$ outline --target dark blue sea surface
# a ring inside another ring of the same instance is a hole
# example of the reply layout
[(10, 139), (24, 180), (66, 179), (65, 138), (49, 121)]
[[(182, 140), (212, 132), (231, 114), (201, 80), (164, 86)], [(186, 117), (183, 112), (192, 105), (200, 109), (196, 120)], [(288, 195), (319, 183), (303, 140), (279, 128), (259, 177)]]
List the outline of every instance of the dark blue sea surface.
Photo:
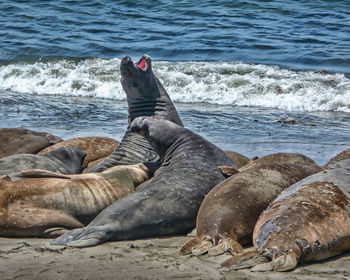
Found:
[(175, 103), (185, 126), (202, 135), (222, 148), (239, 152), (252, 157), (278, 152), (293, 152), (304, 153), (322, 164), (350, 145), (350, 1), (221, 1), (121, 1), (103, 0), (77, 1), (1, 0), (0, 5), (0, 127), (22, 127), (53, 133), (66, 139), (81, 136), (104, 135), (120, 140), (126, 128), (127, 106), (124, 92), (119, 82), (121, 57), (128, 55), (137, 61), (144, 52), (152, 57), (154, 70)]
[(196, 60), (206, 61), (210, 60), (233, 61), (279, 65), (296, 69), (320, 69), (350, 74), (350, 1), (327, 1), (323, 0), (309, 1), (231, 1), (215, 0), (191, 1), (187, 0), (173, 1), (116, 1), (112, 0), (74, 1), (61, 0), (51, 1), (36, 1), (2, 0), (0, 4), (0, 59), (5, 62), (53, 57), (95, 57), (106, 58), (121, 57), (125, 55), (138, 56), (144, 53), (150, 54), (154, 59), (175, 61)]

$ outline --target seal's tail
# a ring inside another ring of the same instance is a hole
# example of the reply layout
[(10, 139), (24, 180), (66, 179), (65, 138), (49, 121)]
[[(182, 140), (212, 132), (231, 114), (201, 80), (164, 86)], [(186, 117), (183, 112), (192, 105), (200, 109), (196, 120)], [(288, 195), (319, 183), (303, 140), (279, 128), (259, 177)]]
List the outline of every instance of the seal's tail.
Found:
[(289, 271), (294, 269), (297, 265), (298, 260), (296, 252), (289, 252), (285, 254), (281, 255), (277, 257), (271, 258), (271, 252), (264, 252), (252, 251), (250, 252), (244, 252), (232, 257), (221, 264), (220, 266), (236, 270), (248, 268), (251, 268), (251, 271), (257, 271), (261, 272), (268, 271)]

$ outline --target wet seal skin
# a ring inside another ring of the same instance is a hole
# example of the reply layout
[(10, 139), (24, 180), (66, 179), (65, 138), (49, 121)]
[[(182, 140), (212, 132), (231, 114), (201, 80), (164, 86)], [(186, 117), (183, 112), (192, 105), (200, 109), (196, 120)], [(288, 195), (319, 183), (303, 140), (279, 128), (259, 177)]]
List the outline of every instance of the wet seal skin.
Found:
[(252, 242), (252, 235), (255, 224), (260, 214), (277, 196), (282, 191), (294, 183), (304, 178), (321, 170), (317, 163), (311, 159), (301, 154), (284, 153), (277, 153), (256, 160), (241, 169), (239, 173), (225, 180), (212, 189), (205, 198), (199, 210), (196, 225), (196, 230), (197, 236), (188, 242), (181, 248), (180, 253), (184, 255), (190, 254), (195, 255), (201, 255), (208, 252), (211, 255), (218, 255), (227, 252), (234, 254), (244, 251), (242, 245), (246, 245)]
[(143, 162), (158, 162), (160, 164), (158, 155), (145, 138), (134, 132), (130, 131), (131, 122), (137, 117), (142, 116), (155, 116), (160, 119), (168, 120), (177, 124), (183, 126), (182, 122), (169, 96), (159, 80), (154, 74), (152, 68), (152, 59), (147, 55), (143, 55), (138, 63), (134, 63), (128, 55), (122, 59), (120, 67), (121, 77), (121, 84), (126, 94), (128, 105), (128, 125), (127, 130), (120, 144), (114, 152), (101, 162), (92, 168), (89, 172), (100, 172), (110, 167), (122, 164), (133, 164)]
[(24, 154), (22, 153), (31, 154), (35, 154), (45, 148), (49, 146), (57, 143), (63, 141), (62, 139), (49, 133), (30, 130), (22, 128), (2, 128), (0, 131), (0, 158), (16, 154)]
[(101, 173), (66, 175), (43, 170), (27, 170), (11, 176), (0, 176), (0, 236), (17, 237), (55, 237), (70, 229), (82, 227), (87, 224), (103, 209), (117, 200), (133, 192), (135, 187), (149, 179), (147, 166), (141, 164), (136, 165), (120, 166), (113, 167)]
[(141, 185), (135, 192), (111, 205), (102, 211), (87, 227), (67, 232), (52, 242), (52, 244), (65, 244), (71, 246), (84, 247), (97, 245), (107, 241), (127, 240), (157, 236), (162, 236), (186, 233), (194, 228), (198, 210), (206, 194), (216, 185), (226, 178), (220, 170), (219, 166), (230, 166), (235, 169), (233, 161), (228, 157), (226, 153), (213, 144), (191, 131), (169, 121), (159, 120), (149, 117), (135, 118), (131, 126), (131, 130), (144, 135), (159, 154), (162, 160), (162, 166), (155, 171), (154, 177)]
[(13, 155), (6, 157), (0, 159), (0, 175), (6, 175), (17, 172), (30, 169), (41, 169), (64, 174), (73, 174), (80, 173), (82, 169), (83, 162), (86, 156), (85, 152), (79, 149), (75, 148), (60, 148), (43, 155), (23, 154), (19, 154)]
[(323, 260), (350, 250), (350, 220), (349, 216), (350, 202), (350, 159), (345, 162), (338, 162), (327, 169), (310, 176), (294, 184), (281, 193), (260, 216), (254, 228), (253, 241), (257, 251), (253, 252), (244, 252), (225, 261), (222, 266), (236, 269), (249, 268), (253, 271), (287, 271), (292, 270), (299, 264)]

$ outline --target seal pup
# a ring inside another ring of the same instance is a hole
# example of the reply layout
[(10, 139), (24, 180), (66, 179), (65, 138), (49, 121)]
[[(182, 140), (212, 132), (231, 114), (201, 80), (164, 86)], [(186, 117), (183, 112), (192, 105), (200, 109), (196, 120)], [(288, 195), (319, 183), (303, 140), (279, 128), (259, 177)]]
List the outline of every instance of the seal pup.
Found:
[(55, 237), (69, 229), (82, 227), (92, 220), (100, 211), (115, 201), (133, 192), (139, 184), (149, 179), (147, 167), (143, 164), (125, 166), (121, 165), (108, 169), (101, 173), (79, 174), (69, 176), (42, 170), (29, 170), (10, 176), (0, 176), (0, 236), (45, 237)]
[[(246, 252), (233, 257), (224, 262), (222, 266), (236, 269), (252, 267), (251, 271), (287, 271), (292, 270), (299, 264), (323, 260), (350, 250), (350, 219), (349, 215), (350, 203), (350, 159), (345, 162), (339, 162), (325, 170), (310, 176), (294, 184), (281, 193), (260, 216), (254, 228), (253, 239), (257, 252)], [(338, 168), (339, 164), (344, 168)]]
[(105, 157), (109, 155), (116, 149), (119, 144), (119, 142), (111, 138), (107, 137), (79, 137), (75, 138), (72, 138), (48, 147), (39, 152), (38, 154), (45, 154), (53, 150), (63, 147), (73, 147), (78, 148), (86, 152), (87, 155), (84, 161), (83, 165), (86, 166), (90, 163), (94, 161)]
[(0, 158), (8, 156), (15, 154), (24, 154), (22, 153), (35, 154), (49, 146), (57, 143), (63, 141), (62, 139), (57, 136), (48, 133), (35, 131), (21, 128), (2, 128), (0, 131)]
[(128, 125), (127, 130), (120, 144), (115, 151), (104, 160), (88, 171), (91, 172), (100, 172), (112, 166), (123, 164), (133, 164), (141, 162), (158, 162), (160, 164), (158, 155), (150, 145), (146, 139), (134, 132), (130, 131), (131, 122), (137, 117), (142, 116), (155, 116), (160, 119), (168, 120), (177, 124), (183, 126), (182, 122), (169, 96), (159, 80), (154, 74), (152, 68), (152, 59), (147, 55), (143, 55), (136, 65), (129, 56), (123, 57), (120, 65), (121, 79), (122, 86), (126, 94), (128, 106)]
[(162, 160), (162, 166), (155, 171), (153, 178), (141, 185), (142, 187), (126, 197), (114, 203), (102, 211), (87, 227), (67, 232), (52, 242), (52, 244), (62, 244), (79, 247), (84, 247), (97, 245), (107, 241), (115, 241), (186, 233), (194, 228), (198, 210), (206, 194), (216, 185), (225, 179), (218, 166), (228, 166), (235, 167), (233, 162), (226, 153), (213, 144), (191, 131), (169, 121), (146, 117), (135, 118), (130, 130), (144, 135), (159, 154)]
[(277, 196), (281, 192), (286, 188), (304, 178), (321, 170), (317, 163), (311, 159), (301, 154), (284, 153), (276, 153), (256, 160), (250, 164), (249, 168), (244, 167), (244, 170), (220, 183), (212, 189), (204, 199), (198, 212), (196, 224), (197, 236), (185, 244), (180, 250), (180, 254), (184, 255), (188, 254), (199, 255), (203, 254), (207, 252), (211, 255), (215, 255), (222, 254), (228, 251), (232, 253), (237, 253), (243, 251), (243, 246), (252, 242), (252, 235), (255, 224), (261, 213)]
[(43, 155), (25, 154), (19, 154), (13, 155), (6, 157), (0, 159), (0, 175), (6, 175), (17, 172), (30, 169), (41, 169), (60, 173), (65, 174), (75, 174), (81, 172), (83, 162), (86, 156), (85, 152), (79, 149), (75, 148), (60, 148)]

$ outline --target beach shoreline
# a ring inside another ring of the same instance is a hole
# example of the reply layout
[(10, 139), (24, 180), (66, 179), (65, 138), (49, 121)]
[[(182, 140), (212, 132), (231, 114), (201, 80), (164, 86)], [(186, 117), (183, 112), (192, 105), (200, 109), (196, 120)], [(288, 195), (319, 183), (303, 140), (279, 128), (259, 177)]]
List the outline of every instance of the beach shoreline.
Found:
[(251, 272), (247, 269), (237, 271), (218, 268), (220, 263), (231, 256), (227, 254), (216, 257), (206, 255), (198, 257), (179, 255), (179, 248), (191, 238), (183, 235), (174, 237), (169, 237), (116, 242), (109, 242), (98, 246), (87, 248), (78, 248), (50, 245), (50, 239), (30, 238), (0, 238), (0, 274), (2, 280), (23, 279), (159, 279), (280, 279), (350, 279), (350, 273), (347, 268), (350, 262), (350, 253), (344, 254), (321, 262), (303, 265), (290, 272)]

